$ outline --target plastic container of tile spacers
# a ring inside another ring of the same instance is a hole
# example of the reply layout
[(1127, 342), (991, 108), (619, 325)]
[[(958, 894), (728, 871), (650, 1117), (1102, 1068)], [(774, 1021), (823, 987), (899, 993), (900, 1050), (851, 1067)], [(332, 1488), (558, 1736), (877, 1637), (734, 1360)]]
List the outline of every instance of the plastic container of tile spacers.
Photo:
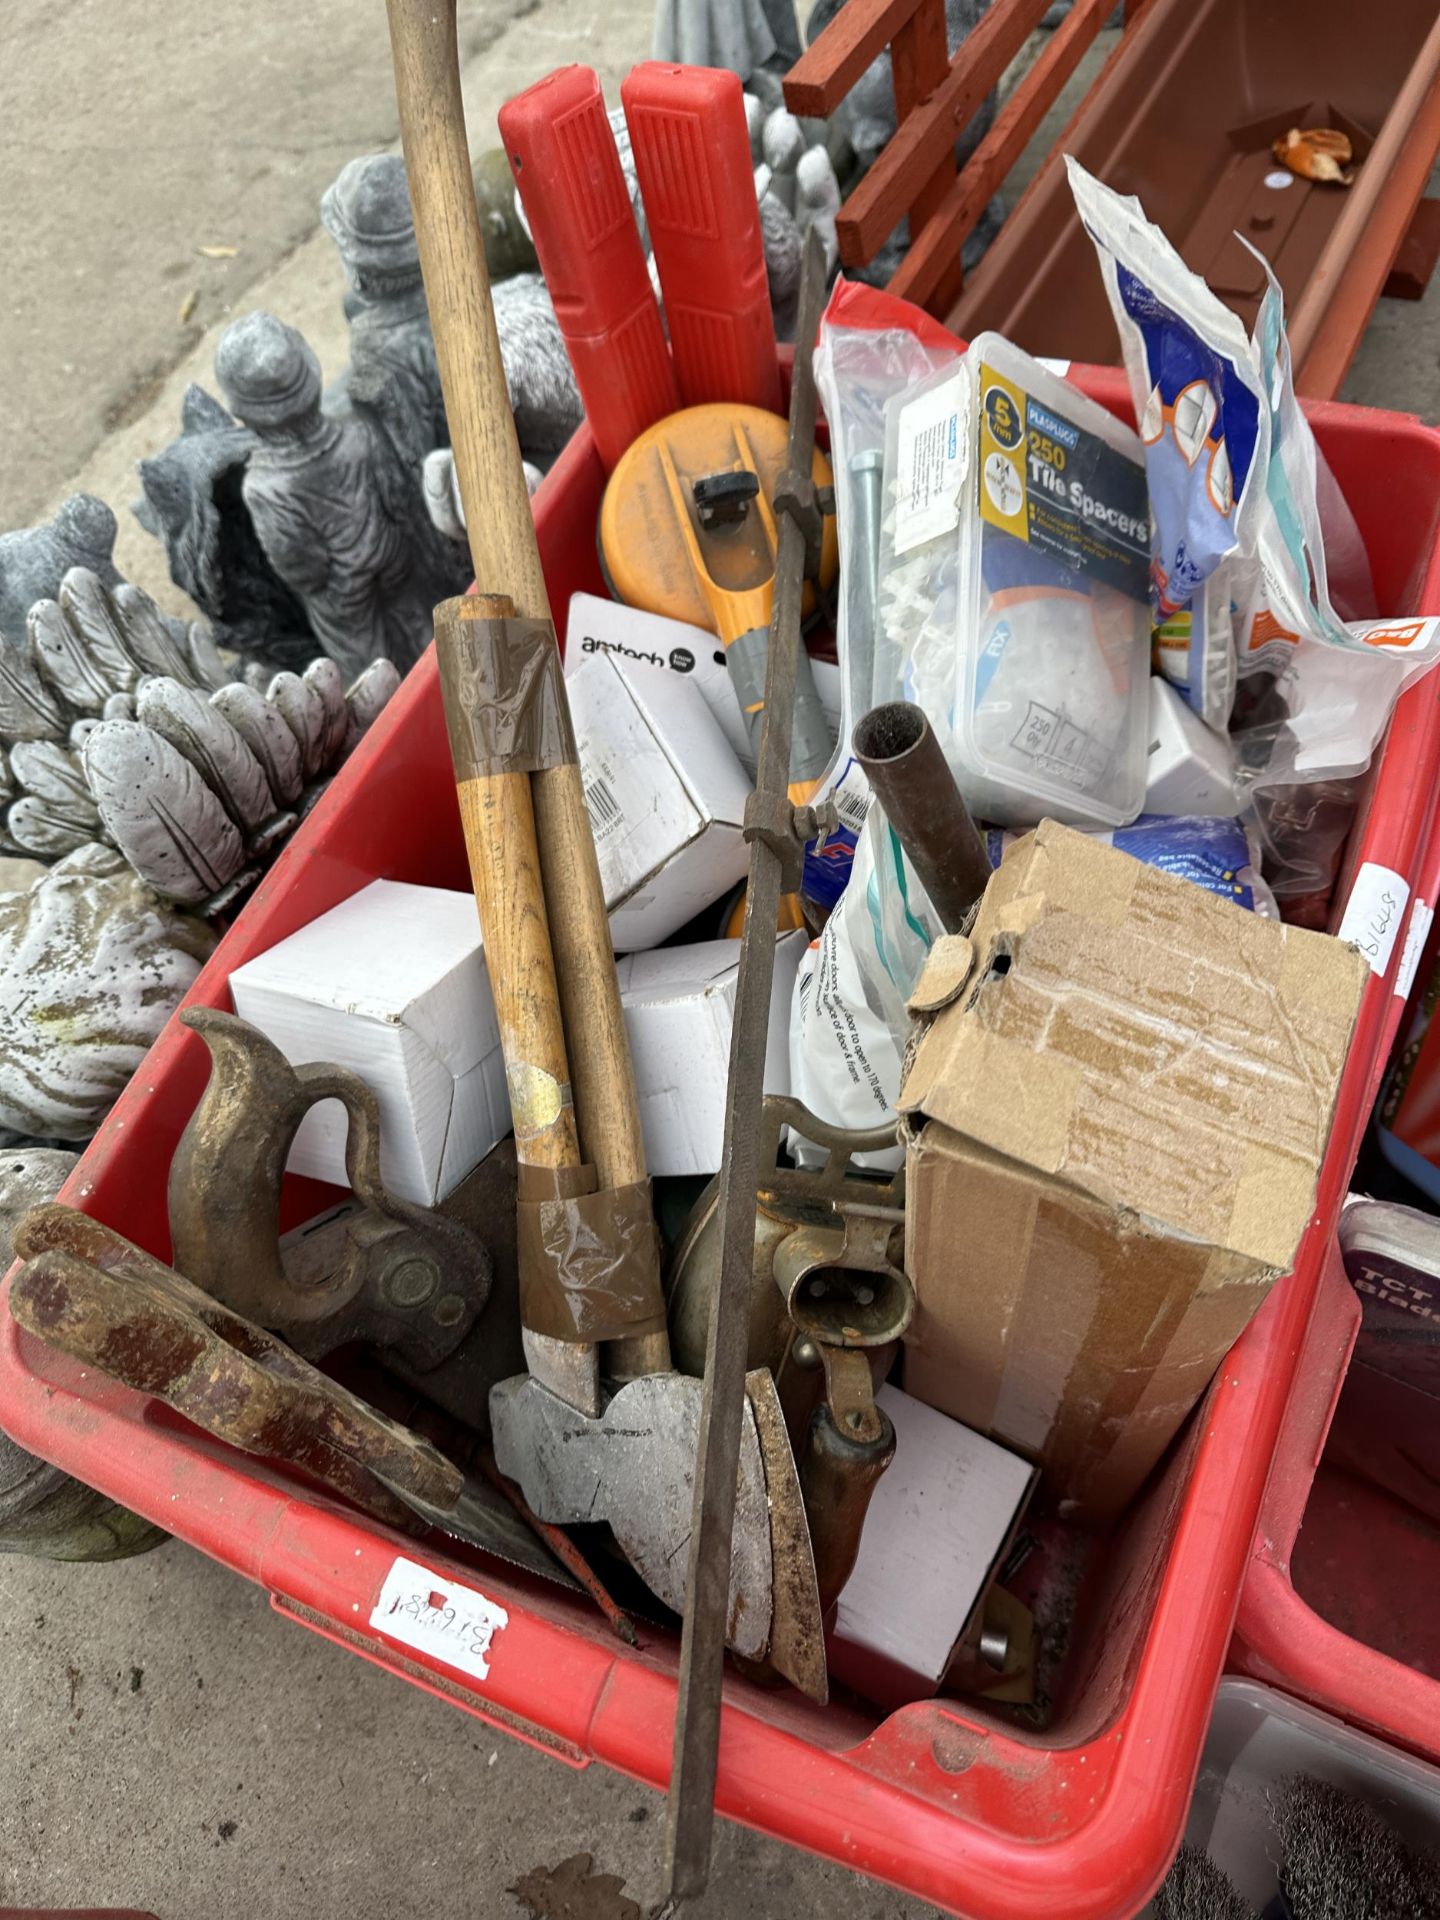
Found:
[[(1072, 1630), (1043, 1733), (958, 1698), (914, 1704), (884, 1718), (851, 1703), (826, 1708), (728, 1676), (717, 1795), (720, 1813), (976, 1920), (1122, 1920), (1147, 1900), (1179, 1842), (1264, 1492), (1362, 1130), (1401, 1003), (1394, 991), (1412, 889), (1430, 833), (1440, 760), (1440, 683), (1416, 685), (1398, 708), (1354, 835), (1346, 887), (1363, 910), (1383, 891), (1398, 906), (1376, 950), (1312, 1223), (1295, 1265), (1234, 1349), (1149, 1489), (1110, 1538), (1085, 1543)], [(577, 1767), (596, 1760), (658, 1787), (669, 1779), (679, 1642), (654, 1630), (638, 1650), (622, 1647), (588, 1605), (434, 1536), (417, 1545), (306, 1489), (281, 1468), (212, 1445), (143, 1398), (88, 1376), (28, 1338), (0, 1311), (0, 1424), (19, 1441), (267, 1588), (280, 1613)], [(230, 971), (379, 876), (459, 888), (469, 885), (433, 657), (426, 655), (245, 908), (192, 991), (192, 1002), (227, 1007)], [(1312, 414), (1319, 440), (1359, 516), (1385, 612), (1440, 611), (1440, 436), (1411, 418), (1322, 404)], [(163, 1257), (168, 1251), (164, 1196), (171, 1152), (207, 1077), (204, 1043), (171, 1022), (72, 1175), (64, 1196)], [(399, 1555), (480, 1589), (506, 1609), (484, 1681), (391, 1638), (370, 1619), (388, 1572)], [(604, 473), (583, 429), (549, 475), (534, 504), (552, 603), (562, 623), (572, 590), (602, 591), (593, 536)], [(1118, 414), (1128, 407), (1120, 373), (1078, 368), (1075, 382)]]

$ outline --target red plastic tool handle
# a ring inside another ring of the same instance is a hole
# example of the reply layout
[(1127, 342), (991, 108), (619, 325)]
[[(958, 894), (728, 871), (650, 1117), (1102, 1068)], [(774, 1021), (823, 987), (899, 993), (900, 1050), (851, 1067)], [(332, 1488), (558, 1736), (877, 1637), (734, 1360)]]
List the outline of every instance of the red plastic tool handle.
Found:
[(621, 94), (669, 326), (674, 362), (683, 405), (730, 401), (783, 411), (775, 338), (741, 83), (731, 71), (648, 62), (635, 67), (622, 83)]
[(639, 433), (681, 406), (675, 375), (598, 77), (588, 66), (572, 65), (555, 71), (506, 104), (499, 113), (498, 124), (596, 444), (607, 473)]

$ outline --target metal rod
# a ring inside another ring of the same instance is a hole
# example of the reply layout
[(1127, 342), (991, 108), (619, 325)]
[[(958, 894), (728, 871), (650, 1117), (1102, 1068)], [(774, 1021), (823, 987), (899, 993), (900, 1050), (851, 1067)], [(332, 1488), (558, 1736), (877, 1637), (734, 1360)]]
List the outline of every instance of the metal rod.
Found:
[(846, 649), (848, 682), (853, 687), (866, 689), (871, 699), (883, 698), (891, 689), (872, 689), (881, 652), (878, 641), (879, 572), (883, 471), (883, 451), (877, 447), (855, 454), (849, 462), (854, 520), (851, 552), (855, 585), (847, 597)]
[[(739, 961), (717, 1212), (722, 1264), (710, 1312), (686, 1592), (667, 1834), (667, 1882), (672, 1901), (698, 1896), (707, 1884), (712, 1841), (733, 1532), (747, 1365), (765, 1051), (783, 876), (780, 852), (757, 836), (751, 842), (745, 928)], [(756, 780), (756, 795), (782, 801), (787, 793), (799, 651), (805, 543), (795, 518), (780, 515), (762, 730)], [(812, 228), (804, 256), (790, 418), (788, 466), (794, 475), (810, 475), (814, 445), (816, 403), (812, 359), (824, 291), (824, 261), (818, 234)]]
[(892, 702), (872, 708), (853, 728), (852, 750), (948, 934), (961, 931), (990, 879), (991, 866), (982, 841), (923, 709), (911, 702)]
[(489, 1446), (479, 1449), (478, 1465), (486, 1480), (510, 1505), (530, 1529), (569, 1571), (594, 1601), (614, 1633), (625, 1644), (635, 1648), (639, 1643), (634, 1623), (616, 1601), (569, 1535), (562, 1527), (542, 1521), (528, 1505), (520, 1488), (500, 1472)]

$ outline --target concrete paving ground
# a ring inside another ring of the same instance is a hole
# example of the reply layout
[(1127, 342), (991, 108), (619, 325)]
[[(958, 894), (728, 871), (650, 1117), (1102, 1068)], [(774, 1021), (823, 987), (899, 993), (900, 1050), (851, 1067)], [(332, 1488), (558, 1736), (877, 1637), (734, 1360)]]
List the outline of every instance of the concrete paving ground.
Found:
[[(278, 1618), (262, 1592), (175, 1542), (113, 1568), (0, 1560), (0, 1647), (8, 1683), (0, 1716), (0, 1904), (34, 1906), (128, 1903), (172, 1920), (282, 1914), (480, 1920), (522, 1911), (508, 1890), (521, 1876), (585, 1850), (646, 1909), (654, 1899), (663, 1807), (659, 1797), (597, 1767), (576, 1775)], [(0, 260), (0, 527), (25, 523), (81, 484), (103, 494), (121, 516), (121, 568), (154, 590), (164, 588), (157, 550), (129, 521), (134, 461), (170, 438), (185, 382), (208, 378), (215, 337), (233, 314), (265, 304), (303, 328), (333, 375), (345, 357), (338, 268), (315, 218), (319, 194), (346, 158), (396, 138), (382, 0), (247, 0), (246, 6), (169, 9), (138, 0), (0, 0)], [(613, 101), (620, 75), (648, 46), (651, 0), (460, 0), (471, 135), (487, 145), (499, 102), (552, 65), (579, 58), (598, 67)], [(712, 1891), (695, 1916), (907, 1920), (933, 1910), (734, 1828), (721, 1829)], [(1440, 414), (1440, 286), (1419, 306), (1381, 305), (1348, 381), (1347, 398)], [(614, 1903), (567, 1910), (599, 1920), (625, 1912)]]

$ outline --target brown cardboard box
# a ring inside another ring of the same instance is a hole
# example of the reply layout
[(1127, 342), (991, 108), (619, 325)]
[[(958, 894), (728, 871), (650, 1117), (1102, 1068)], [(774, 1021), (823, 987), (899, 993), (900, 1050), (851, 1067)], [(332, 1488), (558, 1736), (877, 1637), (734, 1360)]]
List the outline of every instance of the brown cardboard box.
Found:
[(1339, 1080), (1368, 970), (1358, 951), (1332, 938), (1273, 922), (1049, 821), (1010, 849), (985, 894), (971, 938), (938, 942), (911, 1004), (922, 1024), (900, 1097), (908, 1144), (907, 1264), (919, 1301), (906, 1344), (905, 1390), (1040, 1463), (1044, 1489), (1078, 1520), (1106, 1525), (1130, 1500), (1279, 1274), (1288, 1268), (1311, 1212)]

